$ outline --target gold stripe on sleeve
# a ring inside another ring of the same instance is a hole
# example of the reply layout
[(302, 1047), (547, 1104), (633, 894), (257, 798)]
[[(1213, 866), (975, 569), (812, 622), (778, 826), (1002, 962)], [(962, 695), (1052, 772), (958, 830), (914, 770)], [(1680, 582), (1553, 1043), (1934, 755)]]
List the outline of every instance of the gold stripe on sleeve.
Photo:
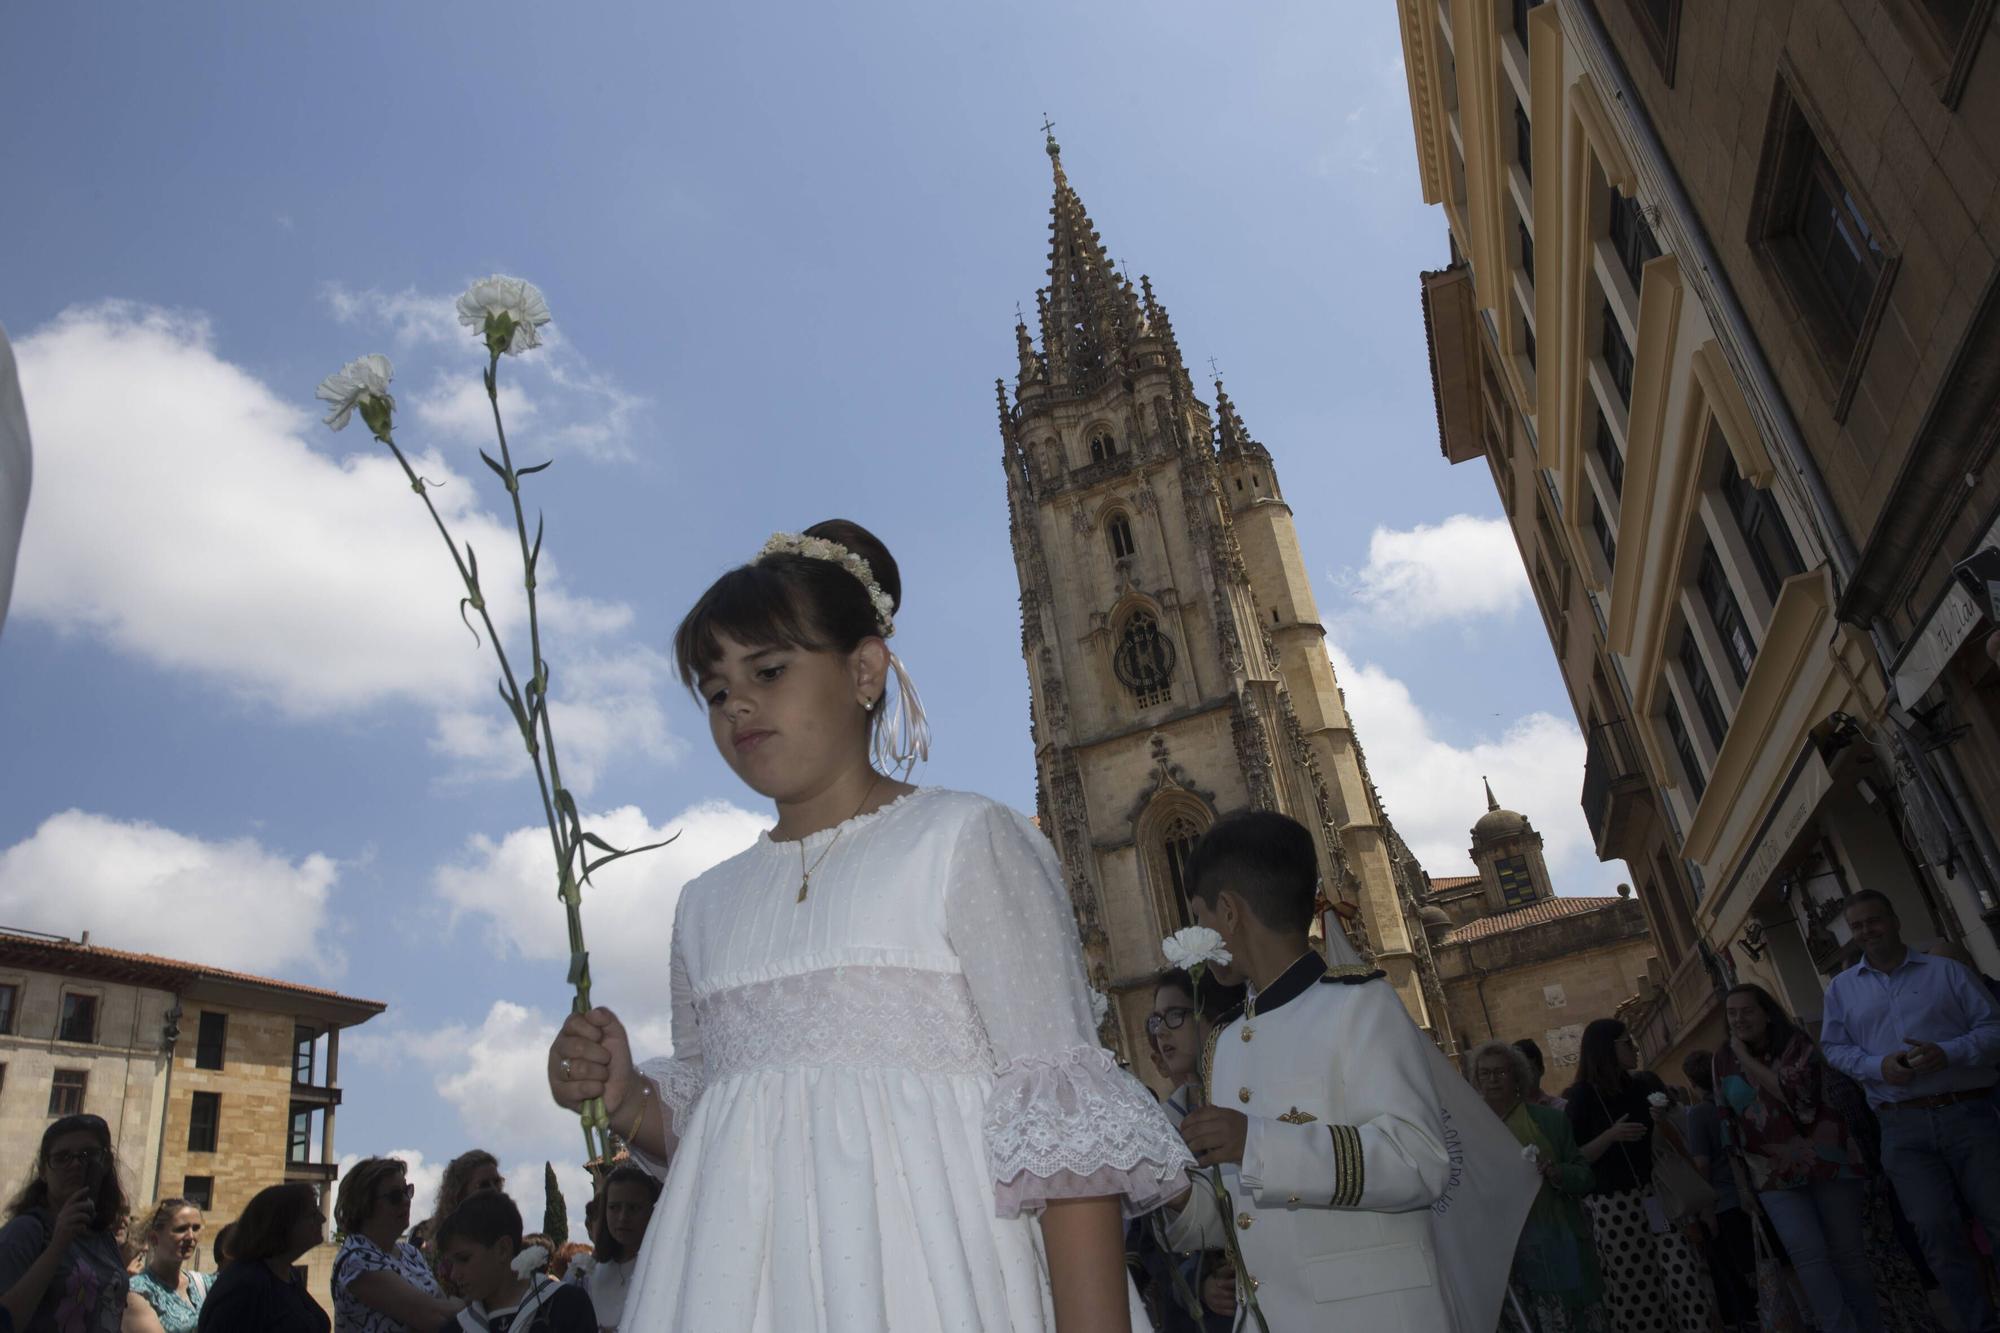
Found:
[(1336, 1178), (1331, 1206), (1351, 1208), (1358, 1206), (1364, 1190), (1364, 1161), (1358, 1128), (1350, 1125), (1336, 1124), (1328, 1126), (1333, 1141), (1335, 1157)]

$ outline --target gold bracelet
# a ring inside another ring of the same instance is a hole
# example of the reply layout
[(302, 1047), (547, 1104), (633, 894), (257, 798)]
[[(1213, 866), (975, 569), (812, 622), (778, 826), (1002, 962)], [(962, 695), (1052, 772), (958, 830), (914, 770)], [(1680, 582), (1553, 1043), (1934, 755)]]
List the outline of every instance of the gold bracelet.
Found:
[(631, 1131), (625, 1137), (627, 1144), (636, 1143), (637, 1136), (642, 1128), (646, 1113), (647, 1101), (652, 1095), (652, 1085), (649, 1080), (641, 1079), (641, 1098)]

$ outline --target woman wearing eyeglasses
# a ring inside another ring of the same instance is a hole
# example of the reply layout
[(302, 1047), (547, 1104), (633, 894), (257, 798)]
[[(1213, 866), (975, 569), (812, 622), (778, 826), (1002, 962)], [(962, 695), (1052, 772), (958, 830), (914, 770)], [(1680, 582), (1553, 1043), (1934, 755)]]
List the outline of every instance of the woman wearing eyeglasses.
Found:
[(401, 1239), (410, 1227), (413, 1189), (408, 1182), (405, 1162), (392, 1158), (367, 1158), (347, 1170), (340, 1183), (335, 1206), (336, 1222), (346, 1239), (335, 1261), (332, 1279), (335, 1309), (334, 1333), (429, 1333), (455, 1319), (463, 1304), (446, 1298), (419, 1249)]
[(58, 1118), (43, 1134), (32, 1179), (7, 1209), (11, 1219), (0, 1230), (0, 1291), (16, 1328), (28, 1333), (54, 1333), (75, 1328), (101, 1333), (121, 1329), (129, 1295), (128, 1278), (113, 1231), (128, 1207), (117, 1177), (108, 1126), (100, 1117), (85, 1114)]

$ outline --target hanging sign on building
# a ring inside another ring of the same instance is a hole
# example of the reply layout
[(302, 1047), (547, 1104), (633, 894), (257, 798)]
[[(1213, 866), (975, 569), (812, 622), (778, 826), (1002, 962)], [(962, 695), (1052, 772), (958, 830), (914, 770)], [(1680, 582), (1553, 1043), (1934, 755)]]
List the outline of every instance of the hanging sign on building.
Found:
[(1947, 585), (1916, 635), (1909, 640), (1893, 667), (1892, 678), (1898, 701), (1906, 708), (1914, 708), (1985, 617), (1976, 597), (1956, 578)]

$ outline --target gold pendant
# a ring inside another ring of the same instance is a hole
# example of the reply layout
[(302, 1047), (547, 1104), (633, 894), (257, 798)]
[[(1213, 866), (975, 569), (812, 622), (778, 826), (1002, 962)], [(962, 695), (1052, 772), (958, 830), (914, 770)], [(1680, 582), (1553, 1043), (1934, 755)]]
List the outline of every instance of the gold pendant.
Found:
[(801, 885), (796, 900), (797, 903), (803, 903), (806, 899), (809, 887), (810, 877), (808, 874), (802, 878)]

